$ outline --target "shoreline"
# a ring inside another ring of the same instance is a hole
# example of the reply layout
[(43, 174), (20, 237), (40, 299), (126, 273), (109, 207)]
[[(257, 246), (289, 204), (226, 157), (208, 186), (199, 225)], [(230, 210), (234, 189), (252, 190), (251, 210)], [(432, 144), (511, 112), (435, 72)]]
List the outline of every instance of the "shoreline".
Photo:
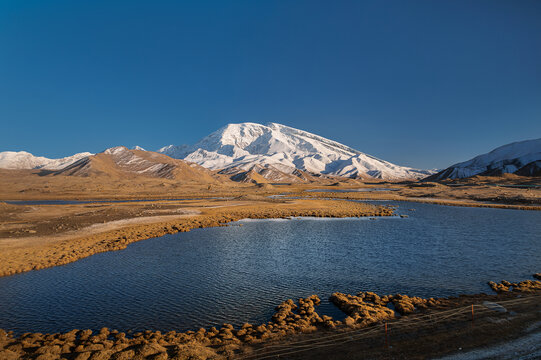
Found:
[[(448, 200), (393, 197), (383, 198), (359, 198), (346, 193), (333, 193), (317, 192), (301, 199), (288, 199), (287, 196), (294, 196), (299, 194), (292, 193), (283, 198), (270, 198), (260, 195), (253, 199), (249, 195), (232, 199), (212, 199), (162, 200), (122, 203), (122, 202), (58, 205), (7, 205), (17, 210), (27, 208), (57, 208), (63, 211), (67, 209), (80, 207), (89, 208), (132, 206), (156, 206), (156, 204), (166, 204), (171, 207), (180, 206), (175, 214), (170, 212), (163, 215), (144, 216), (138, 215), (121, 217), (117, 220), (108, 218), (95, 220), (85, 227), (63, 232), (43, 235), (26, 234), (26, 236), (0, 238), (0, 277), (67, 264), (100, 252), (123, 250), (131, 243), (178, 232), (185, 232), (197, 228), (223, 226), (243, 218), (264, 219), (295, 217), (328, 217), (333, 218), (387, 216), (395, 215), (394, 210), (382, 205), (363, 203), (363, 201), (406, 201), (446, 206), (474, 207), (537, 211), (541, 211), (541, 206), (527, 206), (503, 204), (489, 204)], [(295, 204), (290, 210), (288, 205)]]
[(32, 270), (37, 270), (55, 266), (64, 265), (98, 253), (125, 249), (130, 243), (199, 228), (226, 226), (231, 222), (246, 218), (257, 219), (264, 219), (298, 217), (331, 217), (335, 218), (354, 217), (389, 216), (393, 215), (394, 210), (384, 206), (379, 206), (361, 203), (352, 203), (340, 201), (299, 200), (280, 202), (240, 202), (232, 204), (210, 204), (215, 206), (209, 206), (191, 207), (192, 211), (199, 211), (199, 215), (172, 215), (174, 220), (160, 221), (160, 217), (149, 218), (150, 223), (142, 224), (135, 223), (101, 232), (92, 233), (88, 234), (90, 228), (84, 228), (71, 234), (62, 234), (46, 237), (36, 237), (0, 239), (0, 276), (7, 276)]
[[(380, 201), (400, 201), (425, 203), (448, 206), (471, 207), (477, 207), (537, 211), (541, 211), (541, 205), (532, 205), (507, 203), (508, 199), (500, 202), (485, 202), (478, 200), (474, 200), (447, 198), (427, 198), (422, 196), (416, 197), (411, 197), (395, 194), (385, 197), (379, 192), (377, 197), (366, 197), (367, 192), (334, 192), (330, 190), (327, 192), (312, 192), (306, 191), (286, 193), (288, 194), (270, 192), (265, 194), (260, 194), (257, 196), (267, 196), (271, 199), (280, 200), (288, 200), (288, 197), (301, 197), (306, 200), (330, 199), (337, 200)], [(53, 201), (76, 201), (83, 205), (117, 204), (120, 205), (128, 203), (176, 202), (181, 201), (209, 201), (213, 200), (222, 201), (234, 200), (242, 196), (188, 196), (181, 198), (171, 198), (160, 196), (155, 197), (151, 196), (140, 197), (136, 196), (115, 198), (110, 196), (101, 198), (80, 196), (59, 198), (57, 197), (46, 198), (41, 197), (28, 199), (28, 198), (1, 200), (0, 201), (10, 205), (19, 206), (28, 206), (37, 205), (41, 206), (66, 205), (78, 205), (76, 204), (25, 204), (16, 202)], [(366, 196), (353, 196), (350, 194), (358, 194)]]
[[(286, 300), (277, 306), (271, 320), (263, 324), (245, 324), (238, 328), (226, 323), (222, 327), (183, 332), (170, 331), (165, 333), (149, 330), (135, 333), (131, 336), (119, 331), (102, 328), (99, 332), (75, 329), (65, 333), (44, 334), (40, 333), (25, 333), (15, 338), (12, 332), (0, 331), (0, 357), (7, 359), (57, 359), (61, 358), (86, 359), (186, 359), (190, 358), (207, 359), (251, 359), (276, 358), (286, 355), (290, 358), (324, 359), (330, 355), (337, 356), (335, 348), (339, 347), (343, 358), (348, 358), (346, 354), (368, 345), (366, 356), (378, 354), (399, 355), (406, 351), (409, 358), (415, 358), (415, 354), (449, 355), (465, 349), (472, 349), (495, 343), (493, 337), (505, 323), (513, 324), (505, 333), (507, 339), (519, 337), (521, 329), (535, 321), (541, 321), (541, 281), (525, 280), (518, 283), (503, 282), (499, 283), (489, 282), (489, 286), (498, 292), (492, 295), (480, 294), (443, 298), (421, 298), (398, 294), (381, 296), (372, 292), (361, 292), (356, 295), (333, 293), (330, 299), (347, 317), (342, 321), (338, 321), (329, 316), (318, 314), (319, 297), (314, 295), (294, 301)], [(436, 347), (427, 352), (427, 343), (424, 338), (437, 339)], [(490, 335), (475, 339), (471, 337), (471, 330)], [(414, 345), (415, 341), (424, 343), (424, 348), (415, 350)], [(464, 348), (457, 349), (455, 343), (463, 344)], [(386, 332), (386, 328), (392, 329), (390, 335)], [(541, 279), (541, 274), (534, 274), (536, 278)]]
[(526, 205), (499, 203), (488, 203), (472, 200), (467, 201), (460, 199), (438, 198), (433, 198), (429, 199), (421, 197), (407, 197), (399, 195), (392, 195), (388, 197), (360, 197), (350, 196), (351, 193), (325, 192), (318, 192), (317, 195), (313, 195), (314, 193), (301, 192), (303, 193), (293, 193), (283, 196), (284, 200), (289, 196), (298, 196), (307, 199), (319, 199), (326, 198), (334, 200), (376, 201), (389, 201), (412, 202), (423, 203), (446, 206), (468, 207), (483, 208), (509, 209), (514, 210), (541, 211), (541, 205)]

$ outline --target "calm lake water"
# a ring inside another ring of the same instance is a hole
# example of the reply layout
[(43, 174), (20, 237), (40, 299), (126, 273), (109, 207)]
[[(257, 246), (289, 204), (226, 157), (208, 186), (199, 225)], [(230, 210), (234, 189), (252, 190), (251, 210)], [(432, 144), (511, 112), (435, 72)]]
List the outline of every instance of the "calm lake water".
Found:
[(492, 292), (485, 283), (490, 280), (522, 280), (541, 270), (541, 212), (479, 208), (454, 207), (404, 202), (388, 202), (397, 205), (399, 214), (408, 214), (409, 218), (343, 219), (246, 220), (229, 227), (201, 229), (138, 242), (121, 251), (99, 254), (68, 265), (0, 278), (0, 327), (21, 333), (28, 331), (51, 332), (89, 328), (98, 329), (104, 326), (125, 331), (148, 329), (163, 330), (186, 330), (213, 326), (228, 322), (238, 325), (247, 322), (257, 323), (269, 320), (275, 306), (284, 300), (318, 294), (323, 301), (319, 311), (339, 318), (344, 316), (326, 299), (335, 291), (354, 293), (363, 290), (424, 296), (445, 296), (479, 292)]

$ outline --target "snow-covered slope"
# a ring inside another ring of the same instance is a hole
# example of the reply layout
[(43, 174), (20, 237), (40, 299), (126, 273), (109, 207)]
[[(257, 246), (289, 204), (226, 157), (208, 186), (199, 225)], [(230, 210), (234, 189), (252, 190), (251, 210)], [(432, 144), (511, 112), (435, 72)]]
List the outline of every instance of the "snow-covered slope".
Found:
[(63, 168), (81, 159), (94, 154), (87, 152), (79, 153), (68, 157), (57, 159), (50, 159), (48, 158), (35, 156), (30, 153), (23, 151), (18, 152), (8, 151), (0, 152), (0, 168), (9, 169), (35, 169), (58, 170)]
[(204, 138), (194, 145), (166, 146), (157, 151), (167, 155), (197, 163), (207, 168), (215, 170), (233, 167), (245, 170), (252, 170), (255, 166), (262, 167), (271, 167), (287, 174), (292, 174), (296, 171), (300, 170), (315, 174), (324, 174), (351, 177), (368, 177), (393, 180), (398, 179), (417, 179), (425, 177), (433, 173), (426, 170), (419, 170), (400, 166), (381, 160), (339, 143), (305, 131), (274, 123), (264, 125), (253, 123), (243, 123), (239, 124), (230, 124)]
[[(531, 174), (535, 173), (535, 162), (541, 160), (541, 138), (539, 139), (516, 142), (499, 147), (488, 153), (480, 155), (470, 160), (453, 165), (426, 179), (433, 180), (452, 179), (469, 177), (477, 175), (499, 175), (505, 173)], [(523, 167), (524, 170), (520, 171)]]

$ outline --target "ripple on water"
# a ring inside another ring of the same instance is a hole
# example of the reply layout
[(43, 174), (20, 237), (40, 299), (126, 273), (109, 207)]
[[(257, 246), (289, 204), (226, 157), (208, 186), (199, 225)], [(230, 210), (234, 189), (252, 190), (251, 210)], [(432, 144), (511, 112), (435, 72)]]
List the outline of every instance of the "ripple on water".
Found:
[(98, 254), (67, 265), (0, 278), (0, 328), (12, 329), (20, 333), (28, 331), (53, 332), (81, 328), (99, 329), (104, 326), (122, 330), (187, 330), (220, 325), (227, 321), (239, 325), (245, 322), (259, 323), (269, 320), (276, 305), (286, 299), (318, 294), (323, 299), (319, 312), (337, 317), (344, 317), (327, 299), (335, 291), (354, 293), (368, 290), (383, 293), (403, 293), (422, 296), (445, 296), (490, 291), (486, 284), (488, 280), (522, 280), (541, 270), (541, 212), (478, 208), (451, 207), (428, 204), (400, 202), (398, 210), (410, 215), (408, 219), (382, 218), (372, 222), (361, 219), (309, 219), (240, 221), (245, 226), (236, 226), (200, 229), (135, 243), (121, 251)]

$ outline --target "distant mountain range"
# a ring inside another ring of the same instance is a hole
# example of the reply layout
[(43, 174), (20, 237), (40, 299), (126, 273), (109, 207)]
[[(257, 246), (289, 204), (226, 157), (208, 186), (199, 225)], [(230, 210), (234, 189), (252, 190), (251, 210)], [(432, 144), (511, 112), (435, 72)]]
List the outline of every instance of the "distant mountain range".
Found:
[(27, 152), (14, 152), (8, 151), (0, 153), (0, 168), (11, 169), (38, 169), (53, 174), (81, 176), (101, 175), (116, 176), (132, 175), (194, 180), (199, 179), (204, 182), (211, 182), (224, 177), (243, 182), (309, 182), (337, 177), (392, 180), (437, 180), (461, 178), (477, 175), (498, 175), (506, 173), (529, 176), (541, 175), (541, 139), (518, 142), (506, 145), (462, 163), (456, 164), (442, 171), (420, 170), (393, 164), (364, 153), (342, 144), (308, 132), (275, 123), (264, 125), (253, 123), (228, 124), (193, 145), (169, 145), (155, 152), (147, 151), (137, 145), (131, 150), (125, 147), (110, 148), (99, 154), (85, 152), (59, 159), (51, 159), (35, 156)]
[(182, 160), (174, 159), (162, 154), (141, 150), (129, 149), (122, 146), (112, 148), (108, 149), (101, 153), (83, 158), (59, 170), (52, 172), (55, 175), (98, 176), (122, 177), (131, 176), (143, 176), (172, 179), (182, 181), (187, 181), (207, 183), (215, 182), (217, 177), (214, 173), (194, 163), (190, 163)]
[(193, 145), (167, 146), (157, 150), (172, 157), (197, 163), (207, 168), (227, 173), (255, 172), (266, 178), (275, 180), (296, 178), (301, 181), (308, 177), (326, 175), (347, 177), (372, 178), (391, 180), (424, 178), (434, 172), (427, 170), (420, 170), (396, 165), (361, 152), (345, 145), (305, 131), (274, 123), (264, 125), (253, 123), (228, 124)]
[(56, 159), (50, 159), (48, 158), (35, 156), (30, 153), (23, 151), (18, 152), (8, 151), (0, 152), (0, 168), (9, 169), (35, 169), (58, 170), (63, 168), (81, 159), (94, 154), (88, 152), (78, 153), (68, 157)]
[(467, 161), (456, 164), (449, 167), (425, 179), (433, 181), (437, 180), (463, 178), (479, 175), (484, 176), (490, 176), (501, 175), (505, 173), (512, 173), (525, 176), (537, 176), (541, 175), (541, 138), (539, 139), (516, 142), (499, 147), (493, 150), (488, 153), (477, 156)]

